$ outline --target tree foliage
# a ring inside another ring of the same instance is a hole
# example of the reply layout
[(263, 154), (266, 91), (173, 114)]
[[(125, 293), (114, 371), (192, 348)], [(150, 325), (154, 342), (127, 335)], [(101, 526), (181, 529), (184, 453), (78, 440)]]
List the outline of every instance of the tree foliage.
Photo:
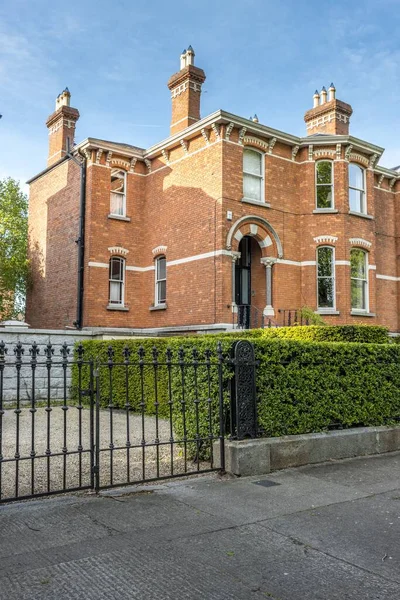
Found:
[(0, 319), (16, 317), (24, 312), (25, 295), (28, 272), (27, 248), (28, 226), (28, 198), (21, 190), (18, 182), (10, 178), (0, 180)]

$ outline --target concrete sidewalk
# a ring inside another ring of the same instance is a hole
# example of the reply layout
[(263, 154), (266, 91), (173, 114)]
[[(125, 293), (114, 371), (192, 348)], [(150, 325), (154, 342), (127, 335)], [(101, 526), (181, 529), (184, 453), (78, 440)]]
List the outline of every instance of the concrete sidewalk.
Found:
[[(276, 472), (262, 478), (224, 479), (204, 477), (139, 488), (128, 496), (125, 489), (100, 496), (75, 495), (0, 506), (0, 600), (98, 600), (155, 599), (226, 600), (230, 599), (321, 600), (399, 600), (400, 593), (400, 453), (391, 454)], [(261, 479), (267, 481), (267, 486), (255, 483)]]

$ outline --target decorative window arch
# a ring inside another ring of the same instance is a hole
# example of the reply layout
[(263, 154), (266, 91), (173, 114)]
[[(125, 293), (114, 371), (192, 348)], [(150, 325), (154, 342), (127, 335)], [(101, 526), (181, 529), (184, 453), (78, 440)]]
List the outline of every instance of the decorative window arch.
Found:
[(335, 310), (335, 247), (325, 245), (317, 247), (316, 254), (317, 258), (316, 262), (317, 266), (317, 304), (319, 312)]
[(249, 146), (243, 148), (243, 199), (246, 200), (256, 202), (265, 202), (264, 185), (265, 163), (265, 157), (264, 153), (253, 147), (247, 147)]
[(334, 209), (334, 164), (332, 160), (322, 159), (324, 160), (318, 160), (315, 164), (315, 185), (316, 189), (315, 193), (316, 201), (316, 209)]
[(366, 250), (356, 247), (351, 249), (350, 254), (351, 286), (351, 307), (353, 311), (368, 312), (369, 306), (369, 293), (368, 270), (368, 253)]
[(348, 171), (349, 173), (349, 205), (350, 211), (362, 214), (367, 214), (366, 193), (366, 184), (365, 169), (355, 163), (349, 163)]
[(126, 216), (126, 171), (122, 169), (114, 168), (111, 171), (110, 198), (110, 215), (124, 217)]
[(166, 256), (160, 253), (155, 259), (155, 306), (166, 305), (166, 289), (167, 281), (166, 260)]
[(120, 256), (111, 256), (109, 263), (109, 306), (124, 306), (125, 270), (125, 259)]

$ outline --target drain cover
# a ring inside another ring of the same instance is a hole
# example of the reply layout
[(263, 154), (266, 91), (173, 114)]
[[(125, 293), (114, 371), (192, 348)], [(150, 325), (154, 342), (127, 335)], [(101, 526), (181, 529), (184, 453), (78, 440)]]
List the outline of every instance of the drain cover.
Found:
[(281, 485), (280, 483), (275, 482), (271, 480), (257, 480), (259, 481), (254, 481), (251, 483), (265, 487), (271, 487)]

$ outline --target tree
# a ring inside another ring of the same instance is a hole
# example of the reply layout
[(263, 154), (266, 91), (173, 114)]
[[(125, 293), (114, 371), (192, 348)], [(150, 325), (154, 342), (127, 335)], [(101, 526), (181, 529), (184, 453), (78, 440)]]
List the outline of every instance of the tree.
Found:
[(28, 233), (28, 198), (21, 190), (18, 182), (10, 178), (0, 180), (0, 319), (14, 318), (24, 313), (25, 305), (25, 297), (28, 274), (27, 245)]

